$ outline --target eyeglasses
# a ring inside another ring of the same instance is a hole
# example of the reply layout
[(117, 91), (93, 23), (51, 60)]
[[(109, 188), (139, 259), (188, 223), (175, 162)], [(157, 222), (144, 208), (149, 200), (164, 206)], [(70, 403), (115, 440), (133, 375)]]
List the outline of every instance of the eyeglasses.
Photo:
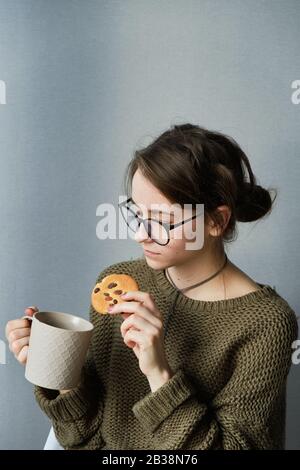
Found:
[(128, 198), (128, 199), (117, 205), (120, 207), (121, 213), (126, 223), (131, 230), (135, 233), (137, 232), (142, 222), (148, 235), (152, 240), (160, 245), (166, 245), (170, 242), (169, 232), (175, 228), (184, 224), (185, 223), (194, 219), (203, 212), (198, 213), (187, 219), (175, 224), (171, 224), (153, 219), (149, 218), (144, 219), (139, 216), (133, 209), (130, 205), (134, 205), (132, 198)]

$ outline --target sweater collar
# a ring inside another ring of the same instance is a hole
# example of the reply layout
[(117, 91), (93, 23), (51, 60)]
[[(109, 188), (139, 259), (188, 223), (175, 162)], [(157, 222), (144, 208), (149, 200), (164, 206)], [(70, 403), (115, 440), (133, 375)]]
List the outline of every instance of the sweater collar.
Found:
[(276, 296), (279, 294), (269, 285), (260, 283), (256, 281), (255, 282), (261, 288), (238, 297), (223, 300), (209, 301), (191, 299), (174, 287), (167, 278), (163, 269), (156, 270), (148, 266), (147, 261), (143, 258), (145, 265), (151, 272), (154, 281), (159, 291), (163, 294), (167, 301), (169, 301), (177, 296), (176, 305), (185, 309), (192, 310), (198, 310), (210, 312), (219, 312), (225, 310), (240, 309), (238, 308), (247, 307), (253, 303), (258, 303), (267, 297)]

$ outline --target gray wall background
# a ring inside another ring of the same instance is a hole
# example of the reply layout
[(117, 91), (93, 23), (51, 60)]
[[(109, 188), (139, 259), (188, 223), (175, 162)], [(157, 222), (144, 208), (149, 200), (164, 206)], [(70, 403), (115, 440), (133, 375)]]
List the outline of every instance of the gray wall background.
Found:
[[(146, 144), (171, 124), (189, 121), (231, 134), (244, 147), (260, 184), (279, 188), (279, 195), (272, 215), (259, 223), (239, 225), (239, 239), (229, 249), (230, 259), (257, 281), (270, 284), (299, 312), (299, 282), (300, 246), (299, 242), (300, 106), (291, 102), (291, 82), (299, 78), (300, 2), (296, 0), (124, 0), (117, 1), (36, 0), (0, 0), (0, 79), (6, 82), (6, 105), (0, 105), (0, 191), (1, 225), (0, 236), (1, 298), (0, 337), (4, 341), (4, 328), (7, 320), (22, 316), (25, 307), (34, 304), (40, 308), (74, 312), (87, 318), (90, 292), (97, 275), (106, 265), (141, 255), (140, 248), (131, 240), (99, 240), (96, 236), (96, 207), (103, 202), (117, 203), (124, 170), (136, 146)], [(24, 369), (14, 358), (7, 346), (7, 365), (0, 365), (0, 449), (39, 449), (43, 447), (51, 424), (35, 403), (31, 384), (24, 379)], [(293, 365), (288, 378), (287, 448), (300, 449), (299, 419), (300, 366)]]

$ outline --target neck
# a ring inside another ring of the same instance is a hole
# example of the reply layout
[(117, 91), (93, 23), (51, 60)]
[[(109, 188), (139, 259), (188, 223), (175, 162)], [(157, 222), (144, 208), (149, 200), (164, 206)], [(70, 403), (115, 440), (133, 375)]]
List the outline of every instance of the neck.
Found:
[[(173, 282), (178, 289), (183, 289), (204, 280), (208, 278), (218, 271), (223, 266), (225, 259), (225, 253), (223, 247), (221, 248), (212, 250), (202, 250), (198, 252), (196, 256), (194, 255), (190, 258), (182, 263), (169, 267), (168, 272), (171, 277)], [(202, 286), (198, 286), (191, 290), (191, 294), (201, 290), (201, 292), (219, 289), (223, 286), (223, 274), (226, 268), (226, 266), (220, 273)]]

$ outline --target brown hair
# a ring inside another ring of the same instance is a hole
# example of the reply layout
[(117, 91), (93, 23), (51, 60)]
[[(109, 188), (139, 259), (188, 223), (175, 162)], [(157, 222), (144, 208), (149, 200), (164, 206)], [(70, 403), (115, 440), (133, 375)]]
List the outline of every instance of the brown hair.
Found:
[(136, 150), (132, 159), (128, 164), (124, 180), (124, 190), (128, 196), (131, 192), (131, 185), (133, 176), (137, 169), (172, 203), (177, 203), (181, 205), (203, 203), (205, 219), (209, 216), (216, 224), (222, 225), (223, 219), (219, 217), (216, 208), (221, 205), (228, 205), (232, 212), (229, 222), (222, 232), (222, 238), (224, 242), (230, 242), (237, 238), (236, 222), (250, 222), (260, 219), (270, 212), (278, 191), (271, 189), (276, 194), (272, 201), (270, 191), (257, 184), (248, 159), (245, 153), (233, 138), (222, 133), (204, 128), (197, 125), (187, 123), (172, 126), (144, 148)]

